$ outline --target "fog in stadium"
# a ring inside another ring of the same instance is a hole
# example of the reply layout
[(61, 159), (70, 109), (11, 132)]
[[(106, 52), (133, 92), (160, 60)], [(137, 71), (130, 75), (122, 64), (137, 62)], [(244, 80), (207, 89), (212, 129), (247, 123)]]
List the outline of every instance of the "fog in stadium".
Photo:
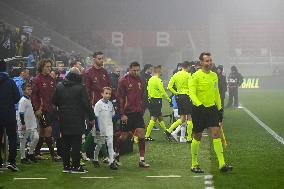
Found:
[[(175, 122), (172, 97), (181, 94), (172, 92), (169, 87), (170, 79), (174, 77), (179, 64), (189, 62), (188, 71), (191, 79), (200, 67), (199, 57), (202, 52), (210, 52), (214, 64), (211, 70), (217, 74), (219, 82), (214, 83), (214, 88), (218, 88), (222, 99), (218, 115), (222, 117), (222, 121), (216, 121), (218, 129), (224, 126), (228, 143), (224, 148), (226, 163), (234, 166), (233, 172), (223, 177), (220, 173), (219, 158), (215, 153), (209, 130), (204, 133), (200, 150), (200, 165), (206, 172), (200, 177), (195, 177), (192, 170), (191, 147), (193, 139), (186, 139), (184, 144), (169, 142), (166, 130), (153, 131), (151, 135), (156, 141), (146, 140), (150, 138), (144, 135), (135, 141), (135, 136), (127, 138), (134, 153), (126, 156), (122, 156), (122, 164), (116, 173), (110, 172), (108, 164), (102, 164), (99, 169), (91, 162), (85, 161), (91, 179), (83, 183), (81, 177), (69, 177), (61, 174), (62, 162), (58, 163), (56, 158), (60, 156), (50, 155), (47, 148), (39, 148), (49, 160), (39, 160), (38, 167), (34, 165), (22, 165), (19, 149), (17, 153), (17, 164), (20, 170), (18, 175), (0, 169), (0, 188), (13, 188), (22, 186), (21, 177), (39, 177), (48, 178), (46, 182), (32, 181), (33, 188), (76, 188), (92, 186), (90, 180), (94, 183), (95, 188), (106, 185), (110, 188), (186, 188), (206, 188), (205, 183), (213, 183), (207, 188), (284, 188), (284, 153), (283, 149), (284, 139), (283, 121), (284, 103), (284, 0), (0, 0), (0, 60), (7, 63), (7, 75), (15, 80), (22, 68), (29, 69), (29, 81), (33, 80), (38, 73), (37, 67), (43, 59), (51, 59), (52, 75), (57, 83), (66, 81), (70, 70), (79, 62), (80, 82), (86, 89), (90, 107), (95, 107), (96, 99), (95, 89), (100, 76), (90, 74), (95, 67), (97, 57), (102, 56), (103, 63), (98, 69), (104, 68), (103, 78), (117, 72), (114, 89), (109, 90), (113, 93), (119, 92), (118, 85), (121, 78), (131, 75), (130, 64), (137, 61), (140, 65), (142, 82), (145, 78), (145, 94), (141, 104), (146, 103), (153, 98), (148, 94), (144, 68), (151, 64), (150, 68), (161, 65), (161, 78), (165, 90), (169, 97), (158, 102), (161, 107), (167, 129)], [(142, 171), (137, 166), (147, 167), (144, 158), (138, 160), (140, 147), (134, 143), (144, 141), (145, 158), (151, 166), (148, 170)], [(151, 113), (143, 108), (144, 129), (150, 125)], [(42, 141), (56, 145), (57, 141), (52, 132), (52, 137), (45, 137)], [(125, 126), (127, 121), (120, 119), (126, 115), (118, 112), (117, 124)], [(95, 122), (86, 120), (86, 133), (90, 132)], [(224, 84), (223, 99), (218, 85), (223, 75)], [(129, 177), (132, 185), (126, 186), (117, 182)], [(232, 67), (237, 69), (241, 76), (232, 74)], [(119, 97), (114, 97), (117, 108), (119, 112)], [(166, 180), (159, 180), (154, 176), (166, 176)], [(196, 110), (202, 103), (197, 106), (188, 95)], [(187, 78), (187, 90), (190, 94), (189, 80)], [(183, 120), (179, 126), (186, 122), (189, 128), (189, 120)], [(89, 73), (89, 81), (89, 88), (85, 78)], [(97, 176), (107, 177), (107, 183)], [(39, 108), (44, 107), (41, 97)], [(137, 183), (145, 183), (145, 187), (140, 187)], [(154, 72), (150, 72), (148, 79), (152, 77)], [(127, 94), (124, 105), (128, 105)], [(57, 112), (60, 107), (53, 104)], [(59, 141), (62, 133), (58, 130)], [(157, 128), (159, 122), (153, 121)], [(0, 127), (1, 125), (1, 108), (0, 110)], [(235, 82), (233, 87), (228, 83)], [(212, 106), (217, 107), (215, 100)], [(0, 72), (0, 88), (1, 84), (1, 70)], [(184, 119), (189, 119), (188, 113)], [(36, 115), (39, 121), (41, 115)], [(223, 68), (220, 73), (216, 70)], [(233, 93), (230, 87), (235, 88)], [(129, 89), (133, 86), (129, 83)]]

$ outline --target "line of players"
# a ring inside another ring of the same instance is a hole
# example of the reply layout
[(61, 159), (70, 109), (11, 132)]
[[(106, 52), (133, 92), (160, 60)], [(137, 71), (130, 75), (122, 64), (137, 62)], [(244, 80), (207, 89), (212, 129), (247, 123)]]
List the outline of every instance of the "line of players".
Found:
[[(112, 117), (104, 118), (114, 114), (114, 108), (110, 107), (106, 108), (103, 103), (109, 104), (110, 97), (103, 97), (105, 93), (115, 93), (118, 104), (118, 112), (121, 122), (121, 131), (118, 137), (115, 137), (116, 157), (119, 157), (119, 152), (121, 141), (125, 140), (132, 132), (138, 137), (139, 153), (139, 167), (151, 167), (144, 159), (145, 151), (145, 140), (151, 140), (150, 133), (157, 120), (161, 128), (169, 140), (173, 137), (176, 138), (175, 133), (172, 131), (179, 126), (184, 131), (186, 123), (188, 136), (187, 141), (191, 143), (192, 164), (191, 171), (197, 173), (203, 172), (198, 163), (198, 156), (200, 141), (202, 136), (202, 132), (206, 127), (210, 130), (213, 139), (214, 149), (218, 158), (220, 171), (225, 172), (232, 170), (233, 167), (226, 164), (224, 160), (222, 145), (219, 132), (219, 122), (222, 121), (222, 109), (220, 97), (218, 89), (218, 79), (216, 74), (211, 71), (212, 61), (210, 53), (205, 52), (200, 55), (201, 69), (191, 75), (189, 71), (190, 65), (186, 62), (181, 65), (182, 69), (173, 75), (168, 84), (168, 88), (173, 94), (177, 104), (179, 118), (167, 129), (162, 119), (161, 109), (163, 96), (171, 103), (172, 101), (164, 90), (163, 83), (161, 79), (162, 71), (162, 66), (155, 66), (152, 77), (148, 81), (147, 87), (149, 104), (148, 105), (151, 117), (145, 136), (144, 112), (145, 90), (144, 81), (139, 77), (140, 67), (139, 62), (132, 62), (129, 67), (128, 73), (118, 81), (117, 89), (110, 91), (108, 87), (110, 86), (109, 79), (106, 72), (102, 67), (103, 63), (103, 53), (99, 52), (94, 54), (94, 66), (84, 74), (84, 78), (88, 94), (94, 107), (98, 106), (97, 103), (102, 103), (103, 110), (95, 110), (96, 119), (100, 120), (100, 112), (111, 112), (110, 114), (104, 115), (102, 120), (96, 122), (94, 130), (95, 136), (94, 141), (97, 145), (95, 151), (94, 166), (98, 167), (98, 160), (97, 156), (102, 143), (107, 143), (110, 157), (110, 168), (116, 170), (117, 168), (117, 162), (115, 162), (113, 150), (113, 130), (104, 128), (109, 127), (113, 128), (113, 124), (101, 124), (107, 119), (112, 119)], [(34, 108), (37, 118), (43, 114), (45, 103), (42, 101), (51, 101), (51, 95), (46, 96), (45, 88), (50, 87), (55, 88), (53, 80), (47, 80), (43, 78), (40, 84), (42, 89), (37, 100), (37, 108), (26, 102), (30, 108)], [(36, 149), (40, 147), (45, 139), (47, 144), (50, 137), (43, 137), (41, 132), (39, 137), (35, 134), (25, 132), (25, 139), (30, 135), (34, 141), (41, 140), (40, 146), (38, 142)], [(26, 122), (30, 121), (25, 112), (28, 108), (24, 108), (20, 113), (21, 129), (25, 130)], [(46, 77), (51, 70), (51, 62), (47, 62), (41, 68), (42, 77)], [(64, 166), (64, 172), (72, 171), (82, 173), (87, 171), (77, 166), (75, 170), (69, 162), (71, 168)], [(23, 101), (28, 101), (31, 91), (30, 86), (24, 85), (23, 89), (27, 90)], [(80, 151), (75, 151), (69, 147), (69, 152), (71, 149), (72, 162), (78, 159)], [(36, 145), (32, 145), (28, 157), (34, 162), (33, 149)], [(44, 114), (48, 117), (49, 108), (45, 106), (46, 110)], [(50, 120), (48, 124), (40, 130), (46, 130), (50, 125)], [(57, 156), (51, 151), (53, 158)], [(24, 147), (21, 147), (21, 155), (23, 152)], [(70, 161), (70, 156), (68, 161), (63, 159), (65, 163)], [(107, 131), (104, 134), (101, 130)]]

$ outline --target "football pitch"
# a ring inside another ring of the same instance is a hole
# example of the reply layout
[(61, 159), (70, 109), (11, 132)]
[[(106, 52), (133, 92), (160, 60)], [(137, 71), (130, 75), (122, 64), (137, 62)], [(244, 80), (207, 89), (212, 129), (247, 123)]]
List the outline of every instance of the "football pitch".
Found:
[[(227, 140), (229, 145), (225, 150), (225, 158), (228, 163), (234, 166), (234, 171), (226, 174), (219, 173), (216, 156), (214, 152), (210, 135), (203, 137), (200, 149), (200, 156), (199, 163), (206, 173), (198, 175), (191, 173), (190, 145), (182, 143), (168, 143), (160, 131), (153, 131), (152, 136), (157, 141), (148, 142), (146, 148), (146, 160), (152, 166), (147, 169), (138, 168), (138, 151), (137, 144), (134, 144), (134, 152), (121, 157), (122, 166), (116, 171), (110, 170), (106, 164), (101, 163), (102, 167), (94, 169), (90, 162), (86, 162), (86, 166), (89, 171), (87, 174), (67, 174), (61, 173), (62, 169), (62, 162), (54, 163), (50, 160), (46, 160), (36, 164), (26, 165), (18, 164), (21, 171), (16, 173), (5, 171), (0, 174), (0, 188), (15, 189), (21, 189), (36, 188), (43, 189), (47, 188), (58, 189), (93, 188), (97, 189), (104, 188), (126, 189), (131, 188), (144, 189), (171, 189), (175, 188), (180, 189), (186, 188), (201, 189), (209, 188), (226, 189), (237, 189), (254, 188), (259, 189), (263, 188), (276, 189), (284, 188), (284, 145), (279, 142), (263, 128), (241, 108), (229, 108), (225, 110), (224, 127)], [(241, 105), (249, 110), (263, 122), (280, 136), (284, 138), (284, 125), (282, 119), (284, 112), (284, 90), (270, 90), (244, 89), (240, 91), (240, 99)], [(169, 114), (171, 109), (166, 102), (163, 112)], [(23, 180), (18, 178), (45, 178), (40, 180)], [(150, 116), (146, 115), (145, 122), (148, 122)], [(169, 121), (166, 117), (166, 124), (169, 125)]]

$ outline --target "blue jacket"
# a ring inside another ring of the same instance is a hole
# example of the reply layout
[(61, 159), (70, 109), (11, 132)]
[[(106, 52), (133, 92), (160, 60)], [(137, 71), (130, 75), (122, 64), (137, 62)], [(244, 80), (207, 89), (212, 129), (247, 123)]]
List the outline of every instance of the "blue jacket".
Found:
[(16, 117), (15, 104), (19, 102), (20, 98), (20, 95), (17, 87), (15, 83), (12, 79), (11, 80), (6, 72), (0, 72), (0, 124), (15, 124), (16, 126)]
[[(23, 95), (23, 93), (22, 86), (24, 82), (23, 78), (19, 77), (14, 77), (13, 79), (15, 82), (17, 86), (20, 96), (21, 98)], [(15, 106), (16, 110), (18, 110), (19, 103), (18, 105), (18, 102)]]
[(172, 96), (172, 101), (173, 109), (178, 109), (178, 108), (176, 100), (175, 96), (176, 95)]

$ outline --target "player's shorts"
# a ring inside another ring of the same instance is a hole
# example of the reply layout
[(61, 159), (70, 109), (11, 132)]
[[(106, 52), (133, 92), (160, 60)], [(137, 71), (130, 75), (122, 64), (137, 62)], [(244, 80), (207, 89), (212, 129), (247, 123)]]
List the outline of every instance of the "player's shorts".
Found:
[(121, 123), (121, 131), (123, 132), (127, 132), (132, 131), (138, 128), (145, 128), (144, 124), (143, 113), (144, 112), (137, 112), (133, 113), (128, 113), (125, 115), (129, 118), (128, 119), (126, 124)]
[(178, 114), (181, 115), (187, 115), (192, 114), (192, 105), (193, 107), (190, 97), (186, 94), (180, 94), (176, 95), (176, 100), (178, 108)]
[(193, 126), (193, 133), (197, 133), (202, 132), (205, 128), (212, 127), (219, 127), (219, 121), (218, 110), (216, 106), (215, 105), (210, 107), (205, 107), (201, 108), (199, 107), (193, 106), (192, 118)]
[(148, 106), (150, 114), (150, 116), (158, 117), (162, 115), (162, 99), (160, 98), (150, 98), (149, 100), (149, 104)]

